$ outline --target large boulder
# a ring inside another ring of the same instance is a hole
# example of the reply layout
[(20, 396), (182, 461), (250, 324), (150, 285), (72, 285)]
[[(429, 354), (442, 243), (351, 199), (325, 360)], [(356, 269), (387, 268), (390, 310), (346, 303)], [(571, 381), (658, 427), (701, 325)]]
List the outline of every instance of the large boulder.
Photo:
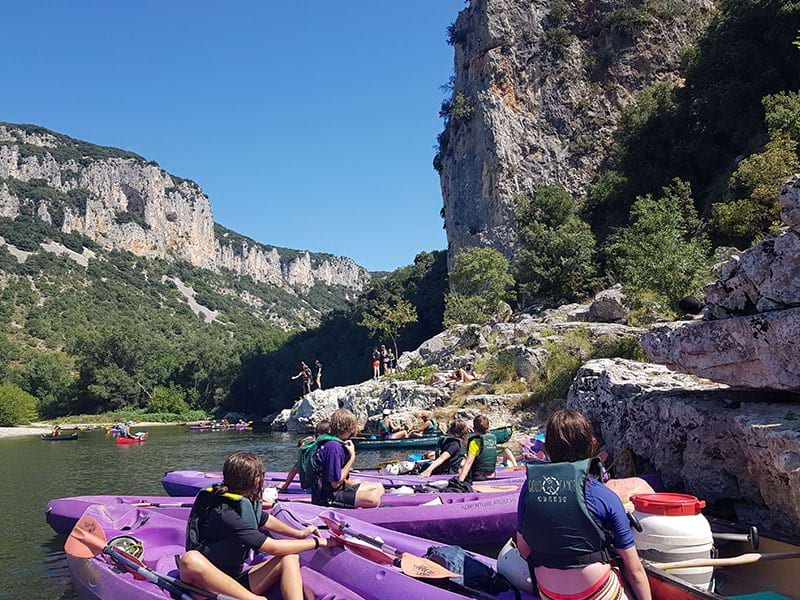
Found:
[(740, 391), (689, 375), (675, 373), (662, 366), (617, 359), (589, 361), (580, 369), (569, 393), (567, 406), (587, 413), (612, 455), (627, 447), (660, 473), (668, 489), (684, 490), (712, 502), (732, 504), (742, 521), (800, 539), (800, 410), (779, 393), (766, 398), (763, 393)]
[(620, 286), (616, 286), (610, 289), (602, 291), (595, 296), (588, 310), (588, 320), (592, 322), (623, 323), (627, 321), (629, 310), (625, 303), (626, 298)]

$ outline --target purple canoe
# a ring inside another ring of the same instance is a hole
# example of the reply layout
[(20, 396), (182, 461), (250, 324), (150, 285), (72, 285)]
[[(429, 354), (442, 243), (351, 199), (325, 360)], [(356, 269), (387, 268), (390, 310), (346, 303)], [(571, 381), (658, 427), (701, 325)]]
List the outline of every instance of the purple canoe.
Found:
[[(175, 556), (184, 553), (185, 520), (124, 505), (91, 508), (86, 512), (98, 521), (108, 539), (121, 535), (133, 536), (143, 542), (144, 550), (141, 559), (146, 566), (158, 572), (177, 578), (178, 574), (175, 563)], [(68, 556), (67, 559), (73, 585), (81, 600), (164, 600), (170, 598), (169, 594), (154, 583), (136, 580), (132, 574), (122, 571), (107, 558), (80, 559)], [(361, 596), (304, 564), (301, 571), (305, 596), (320, 600), (362, 600)], [(281, 599), (277, 583), (266, 595), (271, 599)], [(268, 557), (258, 557), (262, 560)]]

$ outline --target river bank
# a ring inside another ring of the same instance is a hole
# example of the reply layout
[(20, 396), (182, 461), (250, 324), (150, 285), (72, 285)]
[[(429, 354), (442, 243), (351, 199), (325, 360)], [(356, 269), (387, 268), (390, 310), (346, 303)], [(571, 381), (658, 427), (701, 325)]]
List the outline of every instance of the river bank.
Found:
[[(38, 422), (26, 426), (0, 427), (0, 439), (44, 434), (52, 430), (53, 424)], [(62, 426), (62, 431), (74, 431), (97, 430), (113, 426), (113, 422), (105, 423), (78, 423)], [(167, 426), (178, 426), (182, 424), (167, 422), (137, 422), (133, 424), (133, 428), (145, 428)]]

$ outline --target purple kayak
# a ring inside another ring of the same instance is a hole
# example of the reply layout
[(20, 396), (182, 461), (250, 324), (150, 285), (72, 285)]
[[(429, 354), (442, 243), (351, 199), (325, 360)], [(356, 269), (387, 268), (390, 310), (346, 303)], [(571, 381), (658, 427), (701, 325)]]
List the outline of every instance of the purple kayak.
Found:
[[(366, 598), (408, 600), (445, 600), (468, 597), (459, 593), (437, 587), (424, 579), (414, 579), (406, 575), (396, 566), (378, 564), (348, 549), (337, 548), (319, 550), (301, 555), (301, 564), (307, 566)], [(437, 545), (431, 540), (385, 529), (357, 519), (349, 512), (303, 504), (287, 503), (273, 510), (273, 515), (297, 529), (307, 524), (322, 525), (319, 515), (323, 514), (340, 522), (346, 522), (355, 532), (372, 537), (378, 537), (386, 544), (401, 552), (408, 552), (417, 556), (423, 556), (431, 546)], [(514, 591), (508, 591), (493, 596), (488, 593), (480, 597), (510, 600), (517, 597)], [(496, 565), (494, 560), (480, 555), (472, 554), (476, 558), (494, 569)], [(521, 600), (532, 600), (537, 597), (520, 591)]]
[[(164, 474), (161, 481), (166, 492), (172, 496), (184, 496), (195, 495), (199, 490), (222, 480), (222, 472), (188, 471), (171, 471)], [(377, 470), (365, 470), (363, 471), (352, 471), (350, 478), (356, 481), (367, 481), (383, 483), (387, 487), (412, 486), (428, 484), (437, 481), (445, 481), (453, 477), (453, 474), (431, 476), (431, 478), (423, 478), (416, 475), (381, 475)], [(525, 471), (506, 469), (497, 471), (497, 477), (493, 480), (476, 483), (481, 486), (497, 486), (520, 485), (525, 478)], [(286, 479), (286, 472), (265, 472), (265, 487), (273, 487)], [(297, 478), (286, 493), (303, 493)]]
[[(123, 505), (104, 507), (92, 507), (87, 511), (102, 527), (107, 539), (122, 535), (135, 537), (143, 543), (144, 549), (141, 560), (150, 569), (177, 578), (178, 574), (174, 556), (184, 553), (184, 545), (186, 521), (158, 513)], [(90, 559), (83, 559), (66, 556), (73, 585), (81, 600), (165, 600), (172, 596), (156, 584), (145, 581), (136, 580), (132, 574), (122, 570), (107, 558), (97, 557)], [(305, 596), (320, 600), (362, 600), (362, 597), (338, 583), (303, 564), (301, 571)], [(282, 598), (277, 584), (266, 593), (268, 598), (276, 600)]]

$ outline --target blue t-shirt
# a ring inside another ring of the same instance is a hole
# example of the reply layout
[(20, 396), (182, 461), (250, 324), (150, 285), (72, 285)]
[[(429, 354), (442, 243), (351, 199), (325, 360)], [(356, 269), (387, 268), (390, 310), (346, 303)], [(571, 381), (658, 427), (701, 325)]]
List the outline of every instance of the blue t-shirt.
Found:
[(334, 441), (330, 441), (323, 444), (319, 449), (317, 453), (317, 460), (322, 469), (324, 482), (327, 486), (332, 488), (331, 483), (340, 480), (342, 475), (342, 468), (347, 462), (349, 458), (349, 454), (341, 443)]
[[(633, 533), (625, 510), (621, 500), (615, 493), (593, 477), (588, 477), (585, 488), (586, 504), (589, 512), (600, 526), (612, 533), (613, 545), (616, 549), (623, 550), (634, 546)], [(521, 532), (526, 508), (527, 494), (527, 486), (523, 485), (520, 492), (517, 514), (517, 531)]]

